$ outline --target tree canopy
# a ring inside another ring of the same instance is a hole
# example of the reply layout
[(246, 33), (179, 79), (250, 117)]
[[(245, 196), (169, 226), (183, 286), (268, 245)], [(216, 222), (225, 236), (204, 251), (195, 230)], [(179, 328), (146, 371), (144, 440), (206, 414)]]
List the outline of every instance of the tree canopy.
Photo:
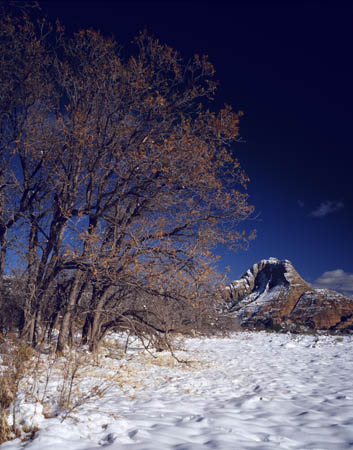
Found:
[(215, 269), (213, 251), (219, 244), (234, 248), (246, 242), (249, 237), (237, 228), (239, 223), (249, 217), (253, 208), (248, 204), (246, 190), (247, 178), (234, 155), (233, 145), (239, 134), (239, 116), (227, 105), (217, 112), (210, 109), (216, 90), (213, 67), (206, 57), (197, 55), (185, 63), (178, 52), (144, 32), (134, 39), (135, 50), (127, 57), (115, 40), (92, 30), (81, 30), (69, 37), (59, 22), (52, 26), (44, 18), (33, 20), (26, 12), (15, 15), (2, 15), (0, 28), (0, 280), (13, 268), (15, 260), (22, 263), (16, 267), (23, 289), (20, 302), (22, 335), (34, 345), (55, 327), (59, 329), (58, 350), (62, 350), (74, 333), (74, 326), (82, 326), (82, 338), (94, 349), (108, 330), (115, 328), (125, 328), (144, 336), (154, 336), (199, 326), (214, 310), (221, 280)]

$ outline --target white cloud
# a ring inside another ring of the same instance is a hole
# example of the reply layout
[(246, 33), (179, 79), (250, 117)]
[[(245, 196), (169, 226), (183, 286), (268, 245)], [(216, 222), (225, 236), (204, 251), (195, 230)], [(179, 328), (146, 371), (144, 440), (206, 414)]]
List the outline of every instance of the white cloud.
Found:
[(341, 269), (334, 270), (325, 272), (313, 283), (314, 287), (319, 288), (324, 288), (336, 290), (348, 294), (353, 294), (353, 274), (347, 273)]
[(312, 217), (316, 217), (320, 218), (343, 209), (344, 205), (342, 201), (325, 201), (320, 204), (316, 209), (309, 214)]

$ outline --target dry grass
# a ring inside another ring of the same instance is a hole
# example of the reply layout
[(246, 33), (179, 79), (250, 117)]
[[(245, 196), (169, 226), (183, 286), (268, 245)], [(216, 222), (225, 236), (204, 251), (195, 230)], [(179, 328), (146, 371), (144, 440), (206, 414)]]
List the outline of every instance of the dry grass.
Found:
[[(112, 387), (123, 395), (133, 399), (137, 393), (153, 383), (157, 386), (168, 382), (170, 371), (160, 371), (159, 368), (174, 369), (176, 376), (188, 371), (206, 367), (207, 363), (193, 360), (181, 365), (174, 355), (167, 351), (159, 352), (144, 349), (140, 342), (132, 339), (127, 350), (123, 339), (112, 338), (106, 341), (98, 354), (90, 354), (83, 348), (75, 348), (67, 351), (59, 357), (48, 345), (34, 351), (14, 337), (1, 341), (0, 348), (2, 382), (0, 388), (0, 443), (19, 436), (25, 441), (33, 438), (38, 429), (36, 420), (41, 417), (47, 418), (58, 417), (62, 422), (69, 417), (73, 419), (78, 408), (94, 400), (103, 397)], [(35, 405), (33, 417), (25, 422), (16, 419), (16, 414), (21, 418), (22, 411), (30, 405)], [(178, 355), (187, 355), (180, 347), (183, 343), (179, 336), (179, 346)]]
[[(16, 335), (12, 335), (7, 339), (0, 335), (0, 351), (2, 364), (1, 365), (1, 374), (2, 382), (0, 388), (0, 443), (19, 436), (19, 431), (17, 427), (16, 412), (16, 406), (20, 383), (25, 376), (27, 371), (29, 362), (33, 354), (32, 349), (17, 339)], [(8, 419), (10, 414), (9, 409), (13, 403), (12, 422), (12, 426), (9, 425)]]

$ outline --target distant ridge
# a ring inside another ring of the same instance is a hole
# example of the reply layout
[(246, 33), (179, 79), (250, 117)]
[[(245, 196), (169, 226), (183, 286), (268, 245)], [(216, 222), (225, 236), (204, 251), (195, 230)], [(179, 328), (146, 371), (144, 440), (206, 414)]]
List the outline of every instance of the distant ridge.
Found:
[(315, 289), (298, 274), (290, 261), (271, 257), (253, 265), (241, 278), (231, 283), (228, 289), (227, 309), (238, 317), (243, 327), (250, 328), (268, 328), (300, 332), (304, 332), (312, 330), (328, 330), (340, 332), (353, 332), (353, 298), (328, 289)]

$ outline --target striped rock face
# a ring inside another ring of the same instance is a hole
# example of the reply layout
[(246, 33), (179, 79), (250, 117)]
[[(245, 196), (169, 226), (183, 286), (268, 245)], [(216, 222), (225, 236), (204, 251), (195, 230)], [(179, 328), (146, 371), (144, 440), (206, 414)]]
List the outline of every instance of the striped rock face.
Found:
[(246, 272), (240, 279), (233, 282), (229, 287), (228, 311), (236, 315), (244, 327), (251, 328), (270, 328), (298, 331), (320, 330), (353, 331), (353, 299), (337, 292), (324, 289), (316, 289), (301, 278), (294, 268), (290, 261), (272, 258), (261, 261)]

